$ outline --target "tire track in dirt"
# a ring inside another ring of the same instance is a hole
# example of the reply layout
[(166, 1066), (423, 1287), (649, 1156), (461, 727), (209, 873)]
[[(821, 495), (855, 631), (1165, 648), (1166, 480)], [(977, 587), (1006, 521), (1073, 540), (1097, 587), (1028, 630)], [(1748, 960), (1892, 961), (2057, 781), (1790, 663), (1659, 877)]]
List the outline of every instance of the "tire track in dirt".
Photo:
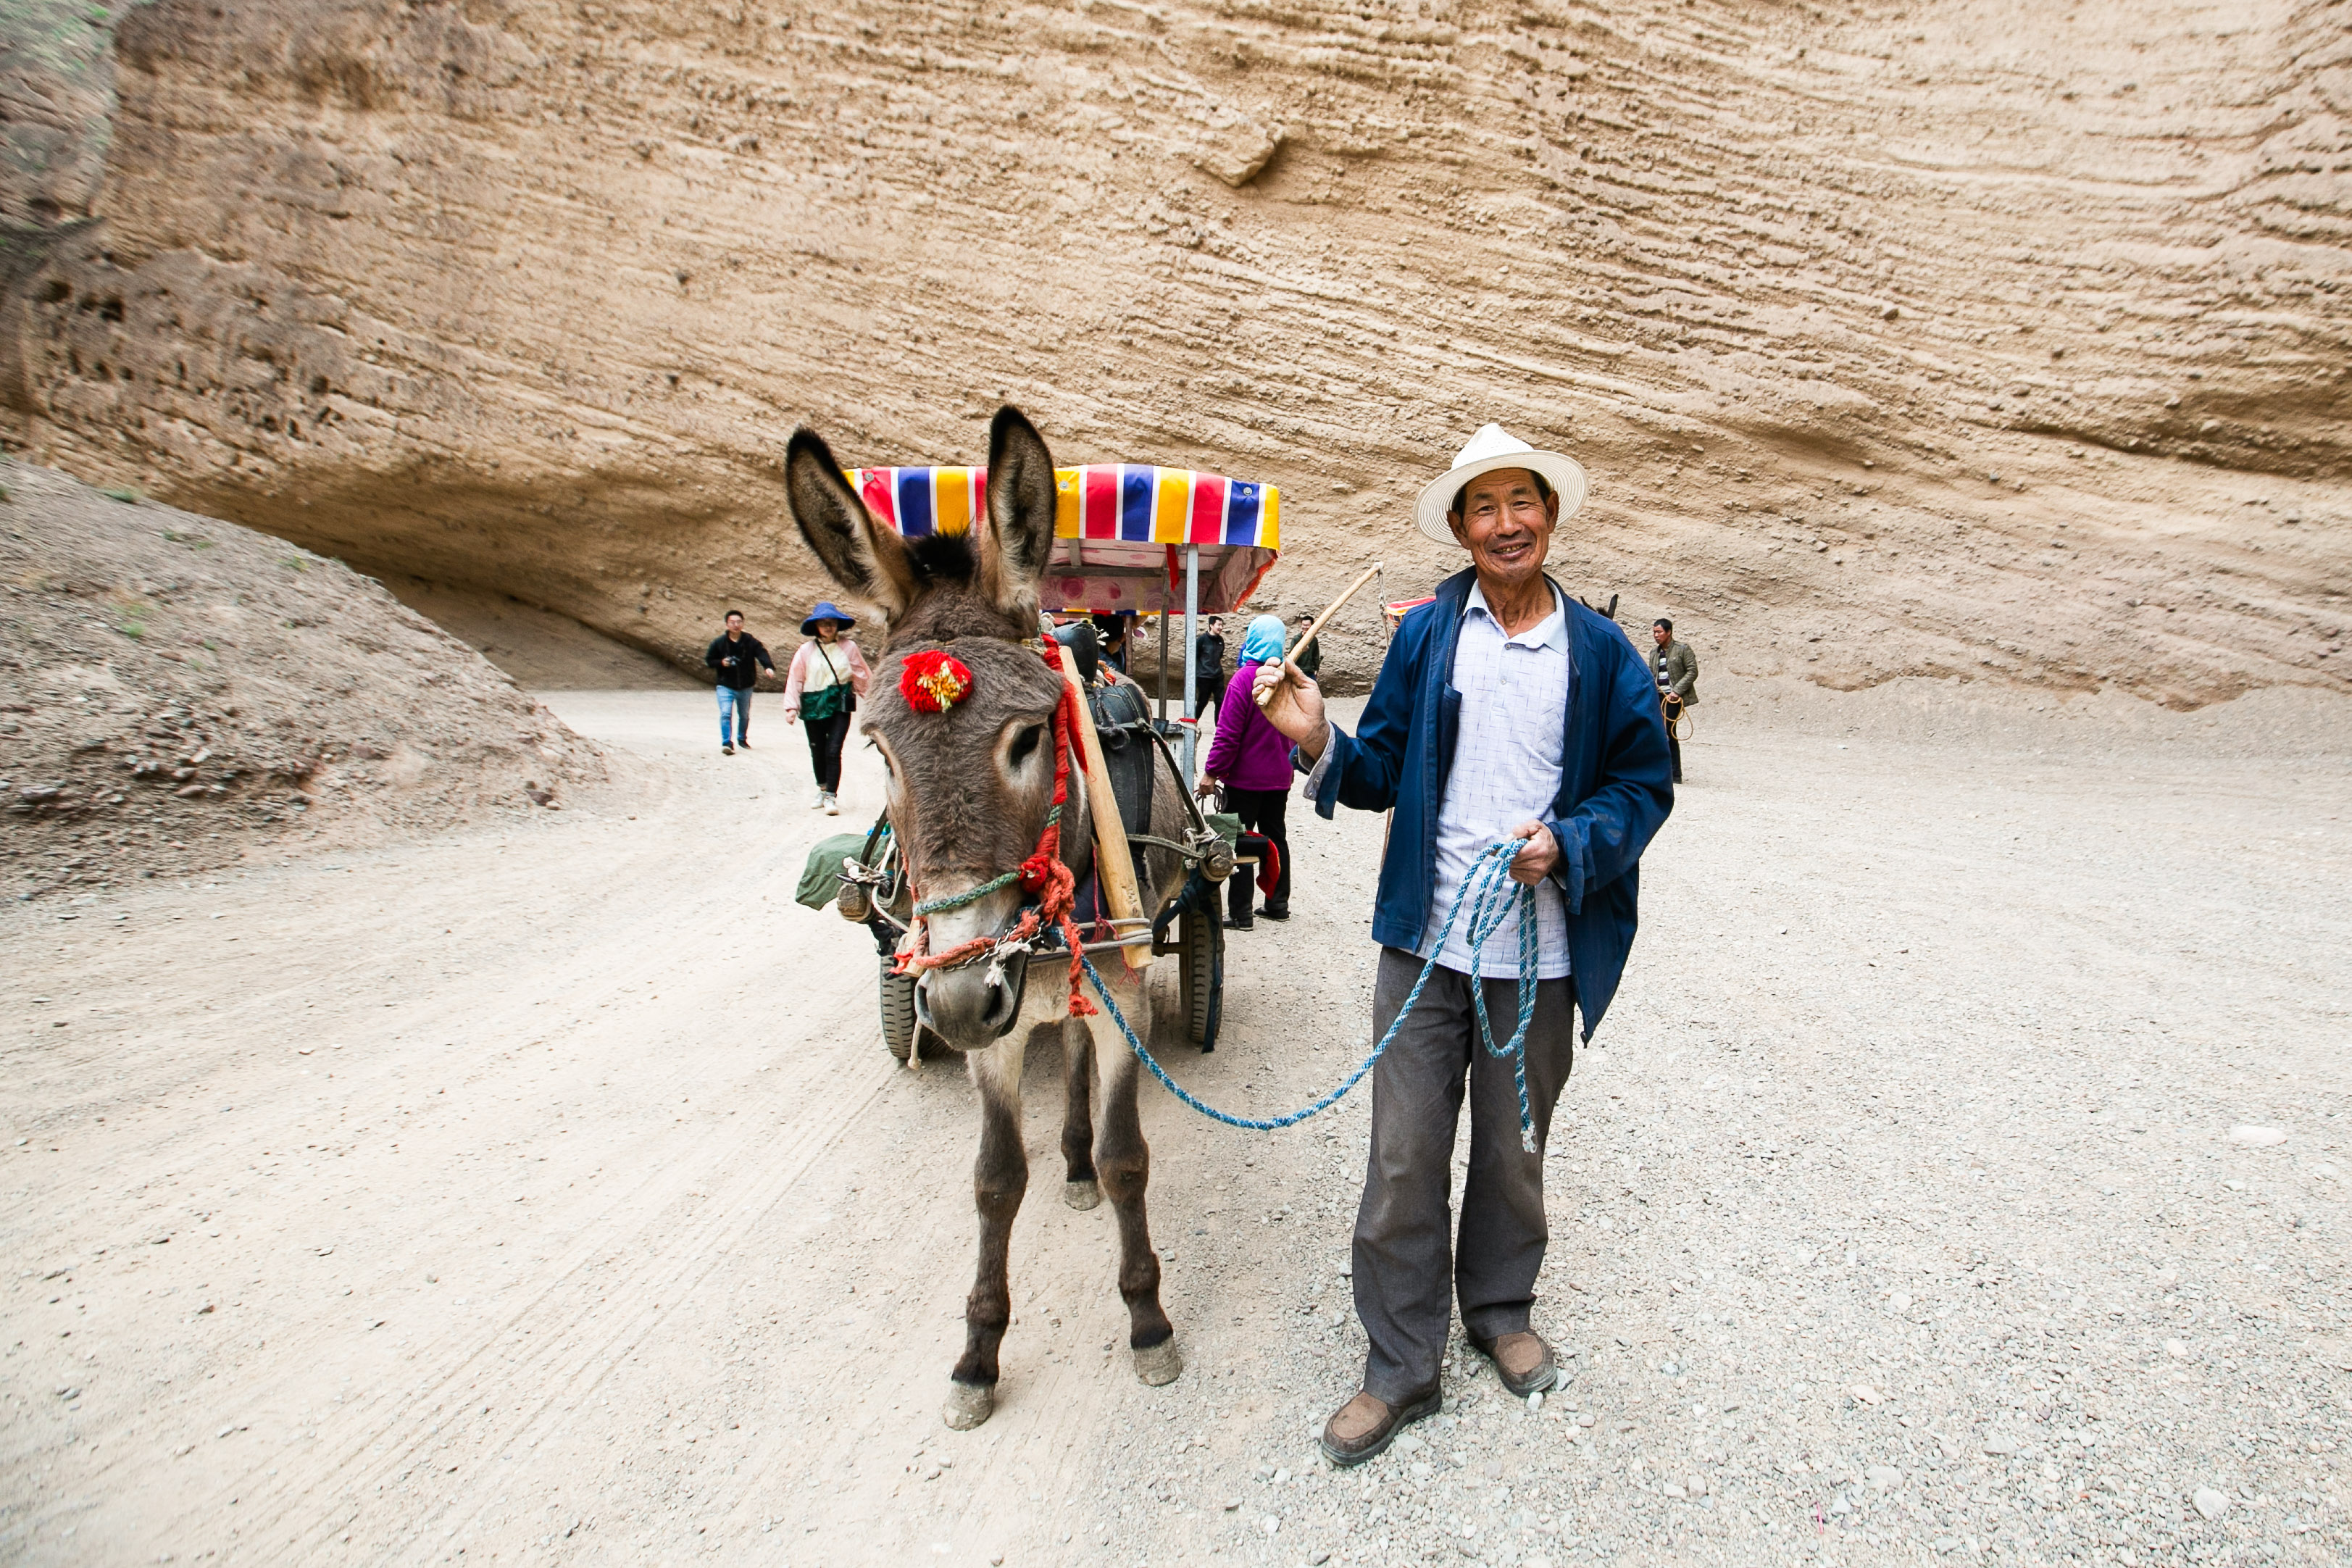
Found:
[[(722, 841), (680, 865), (677, 844), (693, 842), (684, 814), (713, 811), (712, 788), (668, 786), (656, 774), (639, 805), (635, 853), (608, 856), (623, 826), (586, 816), (532, 825), (557, 833), (558, 846), (538, 841), (531, 877), (506, 888), (466, 887), (463, 865), (519, 843), (512, 832), (497, 841), (454, 841), (395, 858), (352, 858), (352, 868), (383, 884), (385, 905), (372, 921), (347, 921), (341, 935), (366, 957), (292, 984), (254, 985), (247, 979), (275, 973), (305, 939), (298, 903), (307, 885), (341, 883), (343, 873), (318, 866), (274, 881), (266, 912), (240, 921), (236, 949), (201, 925), (152, 921), (165, 952), (186, 952), (191, 936), (211, 951), (215, 983), (167, 996), (117, 954), (92, 977), (146, 1004), (128, 1009), (121, 1047), (79, 1053), (76, 1063), (47, 1062), (27, 1099), (55, 1106), (67, 1096), (40, 1092), (72, 1075), (107, 1087), (66, 1113), (90, 1131), (108, 1121), (130, 1166), (148, 1173), (238, 1170), (257, 1152), (300, 1146), (329, 1112), (308, 1096), (316, 1080), (276, 1067), (296, 1058), (292, 1040), (317, 1041), (315, 1059), (330, 1059), (327, 1038), (376, 1047), (379, 1058), (328, 1100), (363, 1106), (366, 1119), (397, 1122), (407, 1104), (386, 1115), (382, 1097), (413, 1100), (420, 1091), (401, 1079), (443, 1082), (472, 1101), (546, 1100), (529, 1081), (533, 1047), (560, 1036), (572, 1069), (541, 1111), (578, 1102), (634, 1031), (658, 1037), (685, 1019), (647, 1020), (643, 1003), (614, 1008), (633, 991), (690, 981), (694, 959), (714, 941), (708, 889), (716, 886), (792, 888), (803, 838), (837, 826), (824, 818), (766, 854), (738, 856)], [(217, 1487), (176, 1487), (181, 1501), (154, 1510), (158, 1539), (183, 1541), (219, 1518), (220, 1499), (236, 1497), (247, 1542), (274, 1540), (320, 1474), (335, 1474), (345, 1495), (413, 1460), (421, 1442), (402, 1437), (405, 1412), (453, 1403), (458, 1387), (481, 1376), (488, 1357), (518, 1335), (545, 1347), (505, 1378), (576, 1377), (578, 1368), (660, 1329), (659, 1316), (629, 1321), (566, 1355), (556, 1353), (594, 1309), (581, 1300), (591, 1288), (606, 1297), (651, 1302), (643, 1279), (723, 1247), (730, 1215), (753, 1214), (777, 1195), (887, 1077), (884, 1058), (801, 1051), (783, 1055), (772, 1090), (755, 1102), (762, 1130), (715, 1143), (698, 1128), (628, 1140), (633, 1146), (601, 1150), (599, 1163), (643, 1172), (641, 1178), (565, 1208), (556, 1219), (573, 1237), (547, 1284), (483, 1332), (439, 1334), (415, 1346), (410, 1358), (446, 1368), (423, 1387), (378, 1374), (375, 1394), (332, 1415), (325, 1445), (278, 1480), (275, 1452), (219, 1474)], [(318, 1376), (309, 1362), (365, 1344), (366, 1325), (336, 1325), (310, 1311), (288, 1347), (274, 1335), (269, 1365), (256, 1355), (216, 1352), (206, 1360), (233, 1374), (238, 1396), (183, 1425), (172, 1442), (184, 1455), (220, 1420), (232, 1431), (267, 1425)], [(440, 933), (446, 907), (466, 904), (472, 925), (490, 927), (493, 970), (530, 976), (486, 1009), (475, 975), (430, 979)], [(378, 1257), (423, 1249), (426, 1232), (464, 1224), (465, 1197), (440, 1193), (403, 1203), (365, 1238)], [(835, 1004), (817, 1013), (763, 1016), (787, 1045), (856, 1037), (872, 1033), (870, 994), (830, 993)], [(166, 1030), (194, 1026), (180, 1045), (193, 1061), (159, 1087), (131, 1054), (148, 1020)], [(215, 1116), (188, 1125), (192, 1085), (229, 1076), (244, 1079), (235, 1096), (246, 1113), (226, 1131)], [(748, 1194), (707, 1206), (699, 1222), (676, 1223), (698, 1188), (722, 1193), (713, 1174), (731, 1165), (763, 1176)], [(431, 1138), (415, 1125), (362, 1131), (358, 1141), (381, 1146)], [(322, 1018), (291, 1005), (303, 994), (352, 996), (355, 1001)], [(117, 1202), (79, 1221), (104, 1233), (122, 1229), (130, 1221)], [(377, 1268), (359, 1282), (379, 1302), (406, 1269)], [(544, 934), (530, 924), (534, 905), (580, 911)], [(295, 1544), (313, 1543), (345, 1527), (312, 1517)], [(89, 1478), (104, 1487), (132, 1486), (117, 1461)], [(863, 934), (835, 925), (822, 937), (861, 948)], [(530, 1434), (527, 1422), (483, 1450), (492, 1454)], [(334, 1167), (322, 1152), (303, 1175), (321, 1179)], [(438, 1049), (391, 1044), (393, 1037), (451, 1043)], [(626, 901), (604, 896), (616, 878), (632, 888)], [(628, 1273), (610, 1277), (612, 1256), (634, 1258)], [(386, 994), (412, 999), (388, 1011), (374, 1003)], [(780, 1164), (772, 1121), (788, 1131)], [(344, 1195), (361, 1196), (366, 1184), (346, 1181)], [(576, 937), (582, 928), (602, 931), (593, 941)], [(142, 1108), (126, 1121), (126, 1100)], [(499, 1224), (494, 1210), (474, 1223)]]
[[(666, 1147), (632, 1152), (645, 1178), (593, 1211), (565, 1216), (574, 1238), (548, 1283), (460, 1346), (431, 1358), (446, 1368), (428, 1386), (380, 1392), (338, 1453), (320, 1453), (273, 1491), (276, 1511), (262, 1510), (266, 1529), (304, 1513), (316, 1479), (331, 1475), (344, 1498), (448, 1460), (437, 1473), (478, 1475), (528, 1452), (595, 1390), (607, 1370), (671, 1323), (751, 1223), (780, 1198), (887, 1079), (881, 1064), (837, 1052), (789, 1077), (769, 1100), (803, 1108), (784, 1123), (781, 1150), (772, 1125), (717, 1145), (697, 1135), (689, 1151)], [(633, 985), (671, 984), (713, 935), (691, 918), (708, 883), (694, 864), (667, 867), (666, 896), (629, 910), (627, 923), (562, 963), (509, 1005), (509, 1034), (529, 1030), (539, 993), (576, 997), (583, 1013), (601, 993), (611, 998)], [(400, 1561), (430, 1550), (421, 1528), (463, 1531), (489, 1502), (486, 1492), (463, 1485), (456, 1496), (401, 1522), (383, 1546)], [(439, 1443), (440, 1427), (418, 1433), (405, 1417), (419, 1405), (438, 1411), (463, 1403), (498, 1411), (500, 1420)], [(792, 843), (745, 863), (725, 865), (725, 875), (748, 886), (786, 886), (796, 878), (799, 847)], [(803, 1042), (851, 1038), (872, 1027), (854, 994), (803, 1023)], [(318, 1513), (287, 1544), (298, 1557), (323, 1548), (346, 1529), (336, 1510)], [(593, 1035), (574, 1042), (584, 1060), (605, 1056)], [(684, 800), (679, 814), (712, 809), (706, 791)], [(506, 1349), (520, 1339), (535, 1348), (518, 1361)], [(732, 1169), (756, 1177), (749, 1187), (720, 1174)], [(634, 1026), (625, 1016), (597, 1031), (608, 1035)], [(616, 1276), (612, 1259), (629, 1259)]]

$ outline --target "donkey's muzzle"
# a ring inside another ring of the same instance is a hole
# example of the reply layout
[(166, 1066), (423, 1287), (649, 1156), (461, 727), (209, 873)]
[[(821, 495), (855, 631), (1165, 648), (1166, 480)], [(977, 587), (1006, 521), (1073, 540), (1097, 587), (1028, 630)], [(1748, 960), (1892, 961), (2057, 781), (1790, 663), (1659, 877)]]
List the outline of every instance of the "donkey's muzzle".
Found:
[(1026, 954), (1009, 955), (1000, 973), (985, 963), (925, 972), (916, 984), (915, 1003), (919, 1020), (951, 1048), (958, 1050), (984, 1049), (1008, 1032), (1020, 1016), (1025, 987)]

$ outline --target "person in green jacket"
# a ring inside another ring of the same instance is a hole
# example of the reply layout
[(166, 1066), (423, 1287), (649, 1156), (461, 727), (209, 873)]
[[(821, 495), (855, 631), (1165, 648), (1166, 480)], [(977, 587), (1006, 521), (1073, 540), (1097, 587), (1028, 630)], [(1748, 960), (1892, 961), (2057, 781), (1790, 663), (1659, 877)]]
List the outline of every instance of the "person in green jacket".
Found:
[(1674, 727), (1688, 706), (1695, 705), (1697, 662), (1687, 645), (1675, 638), (1672, 620), (1661, 618), (1654, 622), (1653, 634), (1654, 647), (1649, 662), (1659, 690), (1667, 731), (1675, 783), (1684, 782), (1679, 740)]

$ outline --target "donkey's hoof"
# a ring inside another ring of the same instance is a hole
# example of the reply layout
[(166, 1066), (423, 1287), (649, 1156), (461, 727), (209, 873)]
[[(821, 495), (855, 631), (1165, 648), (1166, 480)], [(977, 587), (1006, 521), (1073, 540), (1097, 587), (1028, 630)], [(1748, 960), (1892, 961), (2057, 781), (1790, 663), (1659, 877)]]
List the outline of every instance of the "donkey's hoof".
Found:
[(985, 1423), (993, 1412), (993, 1387), (951, 1382), (950, 1394), (942, 1408), (943, 1420), (950, 1429), (961, 1431), (973, 1429)]
[(1136, 1349), (1132, 1352), (1136, 1374), (1142, 1383), (1150, 1386), (1162, 1386), (1176, 1380), (1185, 1368), (1173, 1337), (1152, 1346)]
[(1101, 1200), (1099, 1186), (1095, 1180), (1066, 1181), (1063, 1193), (1063, 1201), (1072, 1209), (1083, 1212), (1097, 1206)]

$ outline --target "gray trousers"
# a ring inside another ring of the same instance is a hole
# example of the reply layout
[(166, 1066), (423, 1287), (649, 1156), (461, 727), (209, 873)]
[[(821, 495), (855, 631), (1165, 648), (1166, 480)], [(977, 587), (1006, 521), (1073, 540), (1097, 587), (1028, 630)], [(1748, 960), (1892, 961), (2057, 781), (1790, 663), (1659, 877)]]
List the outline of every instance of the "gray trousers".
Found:
[[(1538, 1139), (1536, 1154), (1521, 1150), (1517, 1095), (1510, 1061), (1490, 1056), (1479, 1040), (1468, 975), (1440, 967), (1373, 1075), (1373, 1115), (1367, 1177), (1353, 1239), (1353, 1298), (1370, 1342), (1363, 1388), (1394, 1407), (1435, 1391), (1450, 1326), (1449, 1267), (1465, 1331), (1482, 1341), (1526, 1330), (1548, 1236), (1542, 1185), (1542, 1155), (1554, 1107), (1570, 1072), (1574, 1040), (1572, 978), (1540, 982), (1526, 1048), (1529, 1100)], [(1400, 949), (1382, 949), (1375, 984), (1375, 1040), (1386, 1033), (1420, 972), (1421, 961)], [(1466, 1077), (1471, 1110), (1471, 1144), (1457, 1246), (1449, 1249), (1451, 1164)], [(1481, 983), (1497, 1045), (1517, 1026), (1517, 982), (1488, 979)]]

